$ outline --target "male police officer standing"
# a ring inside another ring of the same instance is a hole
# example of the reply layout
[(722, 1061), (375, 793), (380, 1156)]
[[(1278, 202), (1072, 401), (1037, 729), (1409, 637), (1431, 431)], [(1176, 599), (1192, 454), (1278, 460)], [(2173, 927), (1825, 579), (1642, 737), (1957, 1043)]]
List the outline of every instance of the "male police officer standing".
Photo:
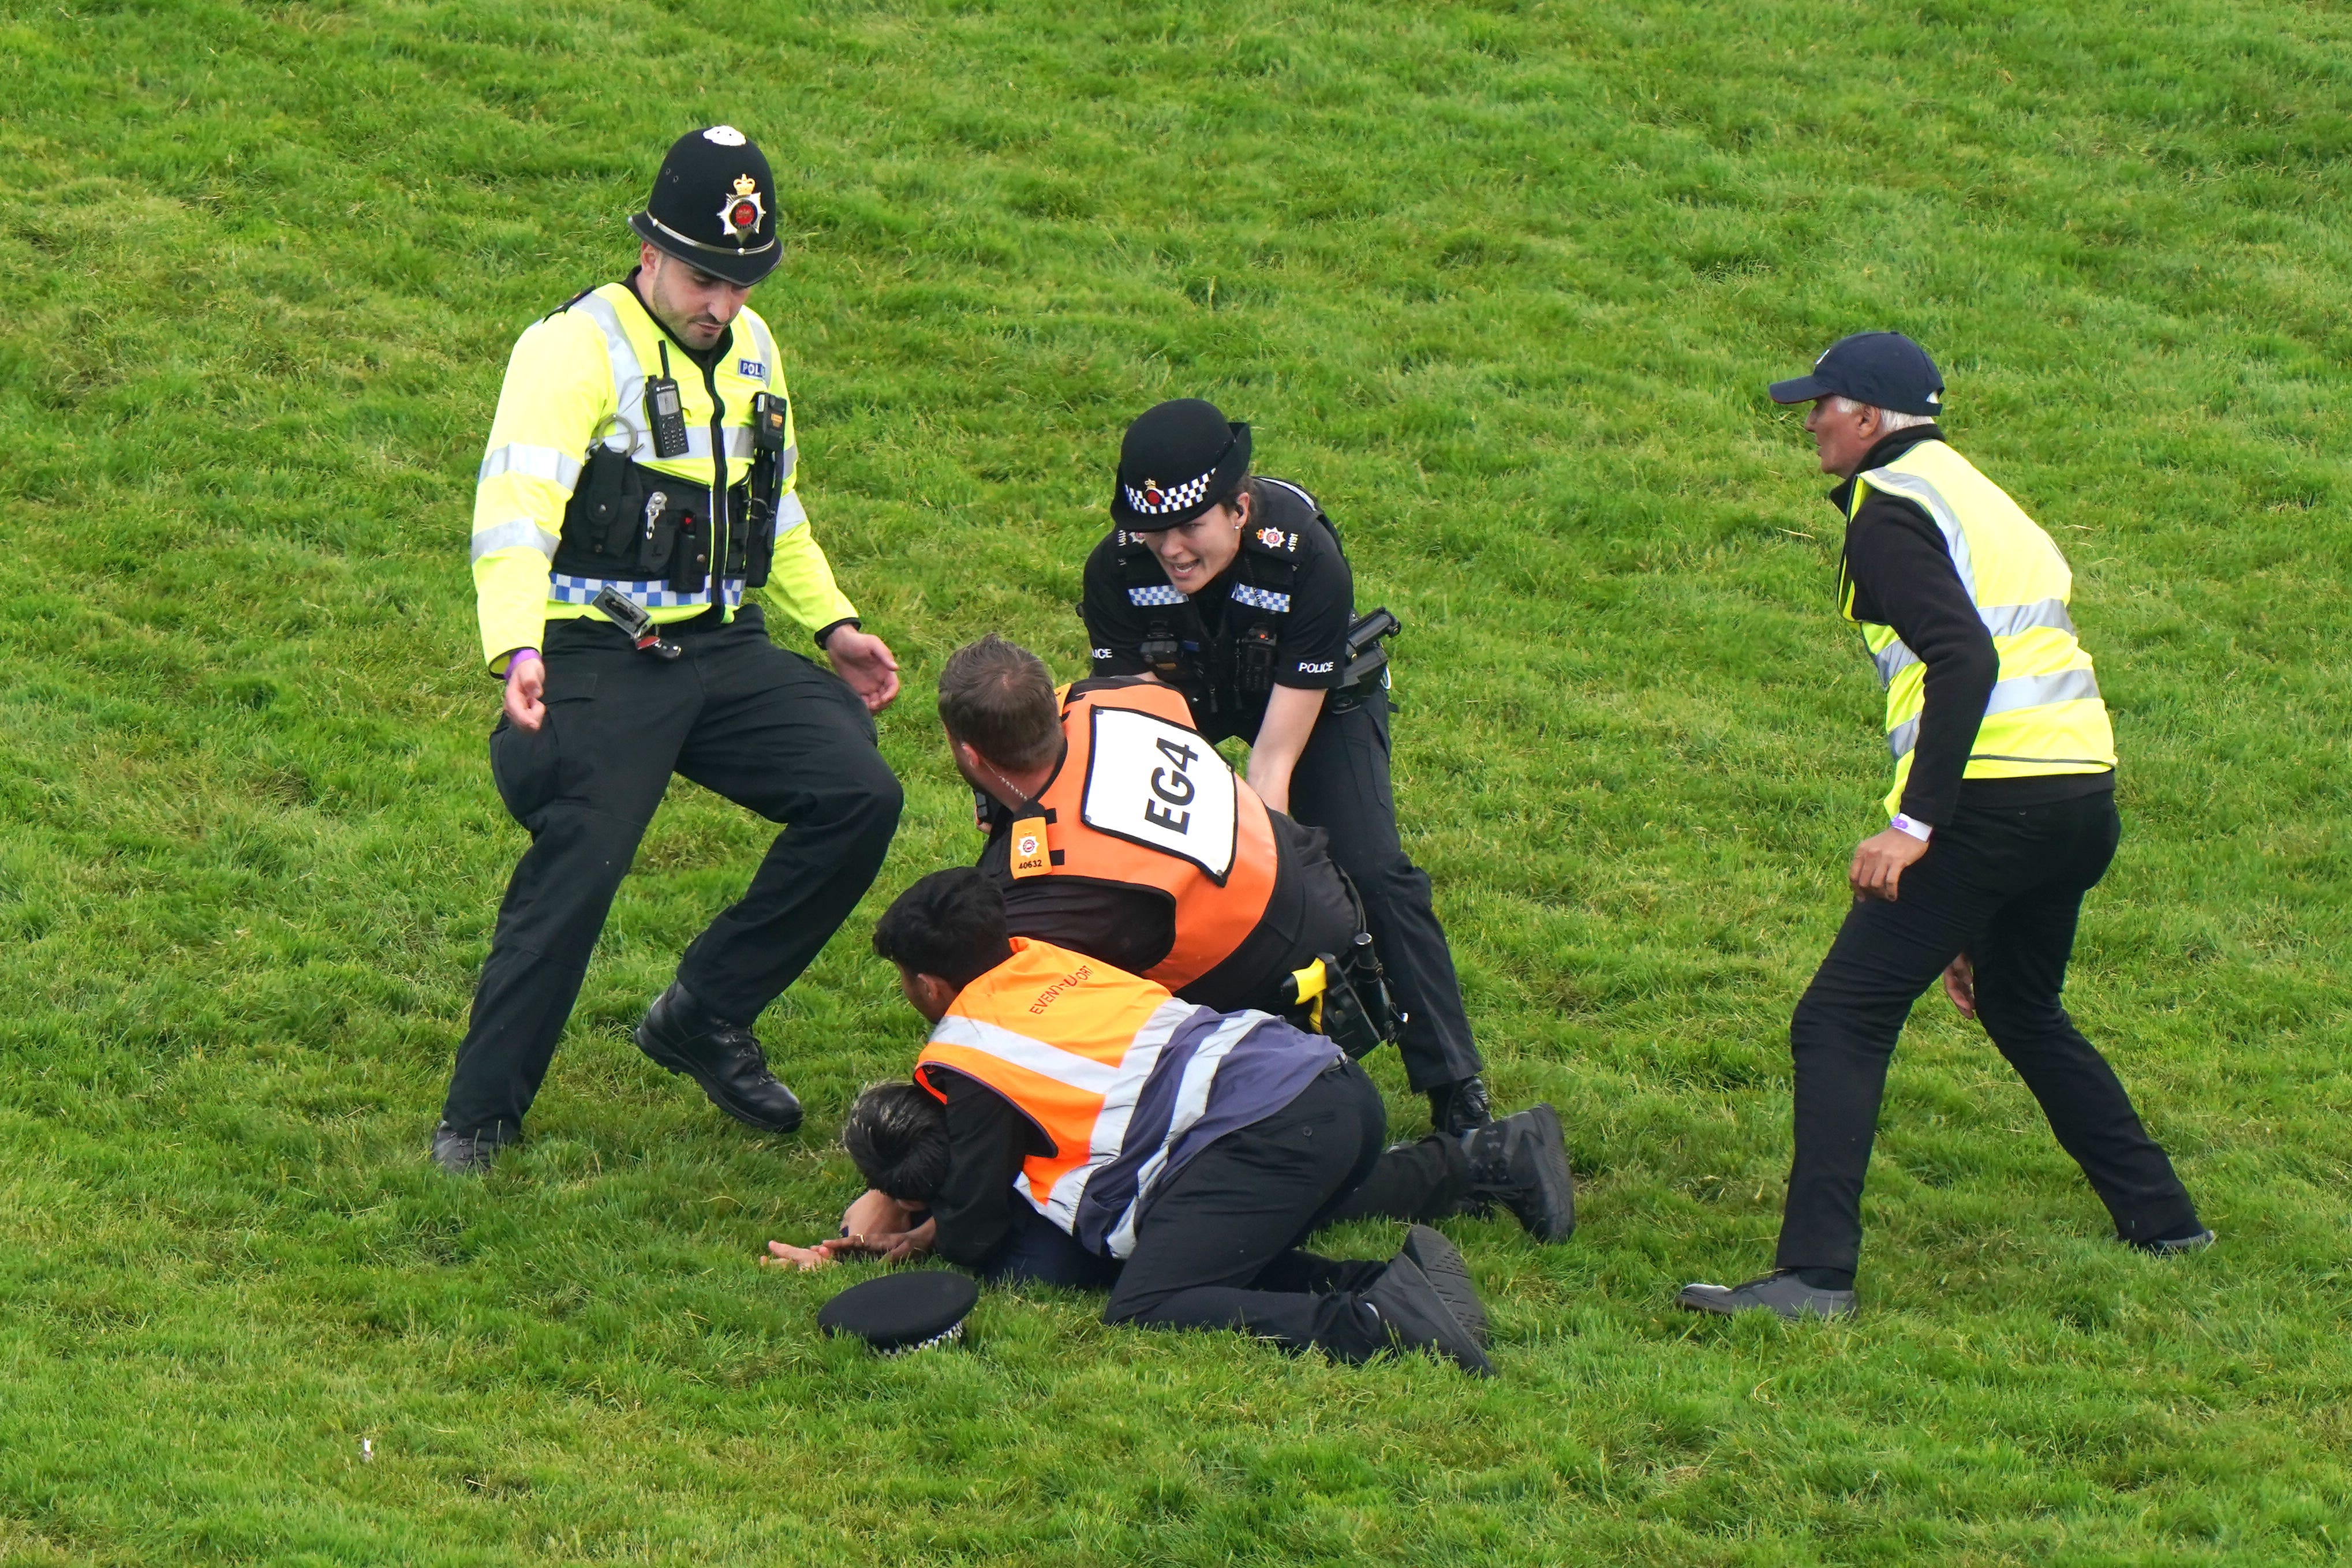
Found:
[(2015, 503), (1948, 445), (1935, 423), (1944, 382), (1922, 348), (1899, 333), (1864, 333), (1832, 345), (1809, 375), (1772, 385), (1777, 402), (1812, 402), (1807, 421), (1823, 471), (1844, 479), (1831, 497), (1848, 519), (1841, 576), (1843, 613), (1859, 625), (1887, 695), (1885, 724), (1895, 767), (1888, 828), (1860, 844), (1848, 873), (1855, 902), (1793, 1018), (1795, 1151), (1775, 1272), (1736, 1287), (1691, 1285), (1680, 1303), (1704, 1312), (1843, 1316), (1854, 1312), (1862, 1189), (1889, 1061), (1912, 1003), (1940, 977), (1962, 1015), (1980, 1019), (2111, 1212), (2120, 1240), (2156, 1254), (2189, 1250), (2212, 1241), (2164, 1153), (2147, 1135), (2116, 1074), (2065, 1013), (2060, 996), (2084, 894), (2103, 877), (2118, 842), (2113, 737), (2093, 669), (2070, 617), (2071, 572), (2052, 540)]
[[(432, 1150), (450, 1172), (478, 1171), (514, 1138), (549, 1064), (614, 895), (673, 771), (786, 826), (740, 900), (697, 939), (635, 1033), (639, 1049), (671, 1071), (693, 1076), (718, 1107), (752, 1127), (790, 1132), (802, 1119), (798, 1101), (770, 1073), (751, 1024), (814, 958), (874, 879), (897, 823), (902, 794), (877, 749), (871, 716), (898, 695), (895, 660), (837, 588), (796, 493), (796, 434), (773, 337), (744, 299), (780, 259), (775, 190), (766, 159), (738, 130), (719, 125), (683, 136), (667, 152), (646, 210), (633, 217), (640, 264), (625, 280), (587, 291), (524, 332), (512, 355), (479, 476), (471, 549), (484, 655), (507, 689), (489, 752), (502, 800), (534, 840), (510, 880)], [(759, 587), (825, 652), (837, 675), (775, 645), (744, 589)]]
[(1383, 676), (1348, 684), (1354, 584), (1336, 531), (1310, 494), (1287, 481), (1250, 476), (1250, 431), (1201, 399), (1164, 402), (1133, 421), (1122, 442), (1111, 510), (1118, 528), (1093, 550), (1086, 566), (1083, 606), (1097, 676), (1154, 674), (1187, 695), (1201, 733), (1213, 741), (1238, 735), (1252, 745), (1246, 779), (1267, 807), (1328, 833), (1330, 856), (1355, 884), (1399, 1008), (1407, 1015), (1401, 1048), (1412, 1088), (1428, 1094), (1438, 1131), (1460, 1133), (1490, 1121), (1491, 1112), (1447, 940), (1433, 909), (1430, 881), (1402, 848), (1389, 773), (1389, 706)]

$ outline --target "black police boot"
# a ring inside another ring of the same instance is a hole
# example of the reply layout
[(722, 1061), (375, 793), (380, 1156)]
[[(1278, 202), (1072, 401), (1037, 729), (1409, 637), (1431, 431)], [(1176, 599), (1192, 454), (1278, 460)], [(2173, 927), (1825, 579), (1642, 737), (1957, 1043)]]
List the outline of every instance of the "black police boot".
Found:
[(1410, 1229), (1400, 1255), (1418, 1267), (1458, 1322), (1482, 1349), (1490, 1343), (1490, 1324), (1464, 1258), (1448, 1238), (1429, 1226), (1415, 1224)]
[(487, 1173), (500, 1148), (520, 1141), (520, 1130), (501, 1123), (480, 1129), (462, 1133), (453, 1130), (446, 1121), (437, 1124), (431, 1144), (431, 1157), (443, 1171), (455, 1176), (473, 1176)]
[(1690, 1310), (1727, 1316), (1746, 1312), (1768, 1311), (1791, 1322), (1811, 1316), (1824, 1319), (1853, 1317), (1858, 1310), (1856, 1292), (1853, 1289), (1831, 1290), (1806, 1285), (1795, 1270), (1780, 1270), (1734, 1287), (1695, 1282), (1677, 1294), (1676, 1304)]
[(1457, 1318), (1437, 1290), (1412, 1260), (1400, 1255), (1370, 1288), (1358, 1295), (1358, 1301), (1376, 1312), (1388, 1344), (1399, 1350), (1426, 1349), (1437, 1353), (1475, 1375), (1492, 1375), (1493, 1366), (1482, 1347)]
[(1510, 1210), (1530, 1234), (1545, 1243), (1566, 1240), (1575, 1229), (1574, 1186), (1559, 1116), (1549, 1104), (1541, 1104), (1467, 1133), (1462, 1141), (1468, 1166), (1468, 1199), (1475, 1205), (1499, 1204)]
[(1428, 1090), (1433, 1130), (1443, 1134), (1459, 1134), (1488, 1124), (1494, 1121), (1488, 1092), (1481, 1078), (1475, 1076)]
[(791, 1133), (803, 1122), (803, 1108), (793, 1093), (770, 1072), (762, 1049), (750, 1027), (713, 1018), (682, 984), (674, 982), (652, 1006), (634, 1034), (636, 1045), (648, 1058), (673, 1071), (692, 1077), (718, 1108), (747, 1125), (775, 1133)]

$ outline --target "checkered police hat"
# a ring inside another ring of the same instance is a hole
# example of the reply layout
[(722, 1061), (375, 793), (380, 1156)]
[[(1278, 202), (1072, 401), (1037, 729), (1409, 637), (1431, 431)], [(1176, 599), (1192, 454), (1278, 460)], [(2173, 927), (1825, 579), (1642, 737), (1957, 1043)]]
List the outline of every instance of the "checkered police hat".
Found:
[(1111, 509), (1116, 523), (1133, 533), (1162, 530), (1187, 523), (1228, 498), (1248, 472), (1251, 446), (1249, 425), (1227, 421), (1214, 405), (1200, 398), (1163, 402), (1139, 417), (1129, 426), (1122, 443)]

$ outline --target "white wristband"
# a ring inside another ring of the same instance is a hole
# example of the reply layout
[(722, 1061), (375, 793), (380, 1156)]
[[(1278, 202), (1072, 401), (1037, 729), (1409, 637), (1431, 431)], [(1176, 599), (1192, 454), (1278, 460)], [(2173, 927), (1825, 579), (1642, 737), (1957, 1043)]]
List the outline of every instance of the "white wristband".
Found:
[(1894, 829), (1922, 842), (1929, 841), (1934, 830), (1932, 825), (1915, 820), (1898, 811), (1893, 816), (1890, 826)]

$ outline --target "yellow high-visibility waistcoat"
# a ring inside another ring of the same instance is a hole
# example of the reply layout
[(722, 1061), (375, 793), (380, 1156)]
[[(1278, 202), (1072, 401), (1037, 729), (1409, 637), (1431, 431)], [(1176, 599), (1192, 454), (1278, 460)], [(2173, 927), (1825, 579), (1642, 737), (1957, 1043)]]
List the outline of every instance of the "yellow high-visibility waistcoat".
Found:
[[(588, 605), (607, 581), (553, 572), (565, 512), (593, 444), (626, 453), (640, 465), (709, 491), (719, 474), (713, 450), (714, 396), (727, 486), (743, 483), (752, 460), (752, 398), (762, 391), (786, 395), (774, 340), (763, 320), (747, 307), (736, 319), (726, 350), (708, 375), (650, 316), (626, 282), (593, 289), (524, 331), (512, 352), (478, 480), (471, 550), (484, 657), (498, 670), (511, 649), (540, 644), (547, 621), (604, 616)], [(857, 614), (837, 586), (796, 493), (796, 436), (788, 412), (774, 551), (765, 592), (793, 620), (813, 632)], [(698, 593), (674, 592), (661, 580), (611, 583), (664, 622), (693, 618), (719, 602), (730, 615), (742, 596), (741, 580), (725, 578), (714, 559), (709, 580)], [(681, 398), (688, 450), (676, 458), (657, 458), (645, 408), (646, 381), (661, 374), (664, 348)]]
[[(2072, 573), (2052, 539), (2008, 496), (1941, 440), (1916, 443), (1885, 466), (1857, 474), (1849, 502), (1851, 521), (1873, 489), (1918, 505), (1940, 530), (1960, 580), (1991, 636), (1999, 670), (1963, 776), (1971, 779), (2106, 771), (2116, 766), (2112, 732), (2089, 655), (2081, 648), (2069, 612)], [(1849, 584), (1842, 609), (1859, 626), (1887, 695), (1885, 727), (1896, 769), (1885, 809), (1895, 813), (1908, 779), (1924, 703), (1925, 665), (1889, 626), (1858, 620)]]

